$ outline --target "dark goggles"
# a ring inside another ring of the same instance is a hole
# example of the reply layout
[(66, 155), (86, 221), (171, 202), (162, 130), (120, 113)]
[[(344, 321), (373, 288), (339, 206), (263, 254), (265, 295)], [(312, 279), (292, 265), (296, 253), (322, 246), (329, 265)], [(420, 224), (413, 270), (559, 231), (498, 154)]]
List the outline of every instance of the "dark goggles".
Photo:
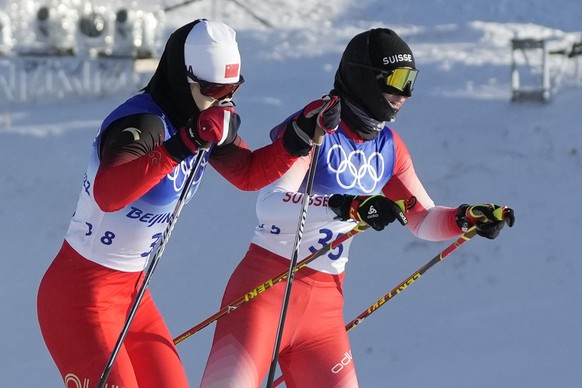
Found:
[(401, 92), (410, 91), (410, 93), (413, 89), (418, 70), (407, 68), (397, 68), (389, 71), (366, 65), (352, 62), (349, 62), (350, 65), (363, 68), (374, 71), (378, 73), (377, 78), (381, 87), (388, 93), (391, 93), (390, 87)]
[(237, 90), (244, 81), (244, 78), (241, 74), (238, 82), (230, 84), (221, 84), (209, 82), (198, 78), (191, 72), (187, 72), (187, 77), (194, 82), (199, 84), (201, 93), (206, 96), (219, 100), (232, 97), (232, 96)]

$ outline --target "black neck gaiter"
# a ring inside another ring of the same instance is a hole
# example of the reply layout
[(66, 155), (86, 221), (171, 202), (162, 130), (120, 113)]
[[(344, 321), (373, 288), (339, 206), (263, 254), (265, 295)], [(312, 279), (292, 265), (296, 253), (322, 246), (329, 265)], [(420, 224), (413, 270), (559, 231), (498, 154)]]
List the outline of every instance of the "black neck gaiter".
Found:
[(385, 126), (385, 122), (376, 120), (368, 116), (368, 115), (345, 98), (342, 98), (342, 105), (341, 109), (342, 119), (346, 121), (352, 131), (356, 132), (361, 138), (367, 141), (375, 139)]

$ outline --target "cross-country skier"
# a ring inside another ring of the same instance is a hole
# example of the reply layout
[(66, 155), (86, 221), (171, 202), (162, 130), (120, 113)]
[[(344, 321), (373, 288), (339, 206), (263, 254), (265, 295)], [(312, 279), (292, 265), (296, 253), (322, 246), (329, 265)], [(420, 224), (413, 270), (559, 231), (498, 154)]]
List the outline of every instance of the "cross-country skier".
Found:
[[(302, 193), (310, 163), (316, 163), (315, 179), (299, 251), (298, 258), (304, 258), (353, 228), (356, 222), (364, 222), (378, 231), (397, 219), (419, 238), (429, 240), (444, 240), (458, 237), (465, 228), (476, 225), (479, 235), (495, 239), (506, 222), (511, 227), (515, 220), (512, 209), (492, 204), (452, 207), (436, 206), (417, 176), (407, 147), (397, 133), (387, 126), (411, 96), (417, 74), (414, 56), (408, 45), (392, 30), (378, 27), (358, 34), (347, 45), (336, 73), (332, 95), (341, 96), (341, 123), (335, 134), (324, 136), (317, 162), (305, 156), (280, 179), (260, 192), (256, 208), (259, 223), (247, 253), (232, 274), (222, 299), (223, 307), (271, 278), (288, 270), (297, 232)], [(295, 273), (278, 358), (287, 388), (320, 387), (358, 387), (357, 378), (342, 314), (342, 280), (348, 256), (349, 240)], [(201, 384), (203, 388), (257, 388), (270, 367), (286, 283), (280, 282), (260, 295), (219, 320)], [(275, 128), (271, 134), (274, 139), (284, 138), (297, 123), (303, 128), (313, 128), (313, 119), (299, 112)], [(404, 216), (396, 200), (404, 200), (407, 212)]]
[[(43, 277), (38, 294), (38, 318), (44, 339), (67, 387), (96, 387), (126, 320), (129, 309), (141, 284), (148, 256), (168, 224), (184, 183), (201, 145), (213, 144), (209, 157), (206, 153), (202, 168), (208, 163), (237, 188), (244, 190), (257, 190), (276, 180), (301, 156), (309, 152), (311, 139), (303, 132), (299, 123), (282, 139), (252, 152), (237, 133), (241, 121), (229, 100), (243, 81), (240, 58), (235, 31), (222, 22), (200, 19), (181, 27), (170, 36), (154, 75), (144, 90), (124, 102), (105, 118), (94, 142), (78, 203), (61, 249)], [(147, 289), (106, 381), (106, 387), (145, 388), (179, 388), (188, 386), (186, 376), (169, 332)], [(327, 98), (310, 105), (311, 114), (320, 113), (321, 109), (339, 107), (338, 98)], [(202, 170), (195, 180), (192, 193), (198, 184)]]

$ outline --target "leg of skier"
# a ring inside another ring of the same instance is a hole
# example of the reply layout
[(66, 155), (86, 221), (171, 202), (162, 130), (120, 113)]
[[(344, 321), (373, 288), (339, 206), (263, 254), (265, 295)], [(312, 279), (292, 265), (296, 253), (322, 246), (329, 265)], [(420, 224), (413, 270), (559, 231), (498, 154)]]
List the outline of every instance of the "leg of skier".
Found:
[[(67, 387), (94, 386), (99, 382), (103, 366), (110, 355), (136, 291), (140, 273), (127, 273), (113, 271), (80, 257), (66, 242), (62, 250), (45, 275), (41, 283), (38, 296), (38, 316), (41, 329), (45, 342), (59, 369)], [(169, 333), (148, 294), (146, 300), (145, 307), (140, 313), (137, 326), (145, 331), (153, 350), (134, 349), (124, 345), (112, 369), (108, 379), (111, 384), (131, 388), (148, 386), (140, 376), (147, 368), (148, 374), (157, 374), (154, 383), (163, 380), (164, 384), (150, 385), (150, 387), (187, 387), (186, 377)], [(148, 365), (141, 361), (145, 354), (153, 356)], [(142, 381), (137, 381), (137, 373)], [(103, 285), (107, 280), (107, 288)], [(95, 349), (90, 352), (86, 349)]]
[[(288, 379), (286, 383), (288, 388), (318, 386), (345, 388), (356, 388), (357, 384), (351, 353), (342, 315), (343, 300), (341, 293), (342, 277), (320, 273), (307, 268), (297, 272), (289, 303), (289, 309), (280, 350), (280, 364)], [(258, 388), (270, 366), (272, 354), (271, 346), (276, 334), (282, 298), (285, 290), (284, 284), (280, 283), (218, 321), (210, 354), (204, 373), (201, 388)], [(252, 244), (250, 250), (231, 276), (222, 301), (231, 301), (264, 281), (266, 274), (276, 274), (289, 265), (289, 261)]]
[[(99, 381), (102, 367), (107, 359), (118, 335), (114, 332), (122, 326), (117, 318), (118, 314), (125, 315), (117, 306), (124, 289), (132, 290), (138, 278), (138, 274), (126, 274), (118, 272), (119, 276), (115, 280), (116, 291), (112, 286), (95, 293), (93, 287), (95, 281), (111, 277), (115, 272), (79, 257), (66, 242), (58, 255), (47, 271), (40, 285), (38, 296), (38, 317), (44, 340), (67, 386), (75, 387), (78, 381), (82, 384), (78, 386), (95, 385)], [(127, 353), (124, 348), (109, 380), (127, 387), (137, 387), (137, 382)], [(96, 325), (101, 319), (103, 319), (104, 325)], [(100, 304), (93, 303), (97, 300), (104, 301)], [(110, 339), (106, 332), (113, 332)]]
[[(201, 385), (204, 388), (218, 387), (223, 388), (257, 388), (268, 371), (272, 354), (272, 346), (276, 333), (279, 313), (284, 292), (284, 283), (279, 283), (260, 296), (220, 319), (217, 323), (210, 355), (207, 362)], [(234, 271), (229, 281), (223, 297), (223, 303), (228, 303), (247, 291), (252, 289), (265, 280), (265, 274), (276, 274), (288, 268), (288, 261), (281, 258), (274, 260), (261, 254), (265, 251), (252, 245), (250, 250)]]
[(186, 376), (177, 351), (173, 342), (172, 337), (161, 315), (153, 301), (150, 292), (146, 290), (124, 343), (125, 348), (130, 359), (140, 388), (179, 387), (188, 387)]
[(297, 276), (295, 286), (305, 300), (302, 304), (302, 314), (292, 314), (288, 322), (294, 328), (293, 337), (285, 349), (280, 353), (279, 362), (287, 388), (314, 387), (347, 388), (357, 388), (358, 385), (348, 337), (345, 330), (343, 316), (342, 275), (332, 275), (314, 271), (308, 268), (302, 274)]

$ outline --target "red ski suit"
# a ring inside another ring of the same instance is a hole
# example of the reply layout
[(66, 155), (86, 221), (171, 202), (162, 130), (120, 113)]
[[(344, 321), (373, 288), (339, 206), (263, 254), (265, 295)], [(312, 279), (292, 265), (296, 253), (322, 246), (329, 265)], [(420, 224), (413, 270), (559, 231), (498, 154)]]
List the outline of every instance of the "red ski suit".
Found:
[[(335, 193), (372, 195), (381, 193), (394, 200), (404, 199), (407, 204), (408, 229), (418, 237), (429, 240), (443, 240), (452, 238), (462, 233), (455, 221), (456, 208), (435, 206), (416, 174), (408, 150), (400, 137), (387, 126), (374, 140), (364, 142), (354, 135), (343, 122), (335, 134), (325, 136), (317, 160), (313, 189), (298, 255), (299, 261), (354, 227), (354, 222), (337, 220), (334, 213), (326, 207), (328, 196)], [(342, 313), (343, 303), (342, 281), (350, 244), (349, 240), (311, 263), (295, 275), (278, 359), (287, 388), (318, 387), (354, 388), (358, 386), (352, 355)], [(202, 388), (255, 388), (259, 386), (270, 366), (285, 286), (285, 282), (280, 282), (248, 303), (241, 306), (218, 321), (211, 350), (202, 381)], [(301, 158), (283, 177), (260, 192), (257, 204), (258, 225), (248, 251), (231, 276), (222, 301), (224, 307), (250, 290), (289, 268), (289, 262), (296, 237), (304, 180), (310, 164), (309, 158)]]
[[(76, 210), (61, 249), (43, 277), (38, 294), (38, 318), (44, 339), (67, 387), (84, 388), (96, 386), (111, 354), (142, 281), (147, 258), (155, 242), (166, 227), (180, 191), (183, 178), (190, 172), (192, 157), (178, 164), (171, 156), (162, 142), (177, 132), (161, 115), (137, 114), (114, 121), (112, 125), (105, 124), (96, 139)], [(170, 334), (147, 289), (107, 380), (108, 387), (143, 388), (180, 388), (188, 386), (185, 373)], [(242, 190), (257, 190), (281, 176), (297, 159), (285, 150), (280, 141), (252, 152), (239, 136), (234, 143), (225, 147), (203, 164), (202, 169), (209, 163), (232, 184)], [(155, 111), (145, 93), (137, 97), (139, 103)]]

